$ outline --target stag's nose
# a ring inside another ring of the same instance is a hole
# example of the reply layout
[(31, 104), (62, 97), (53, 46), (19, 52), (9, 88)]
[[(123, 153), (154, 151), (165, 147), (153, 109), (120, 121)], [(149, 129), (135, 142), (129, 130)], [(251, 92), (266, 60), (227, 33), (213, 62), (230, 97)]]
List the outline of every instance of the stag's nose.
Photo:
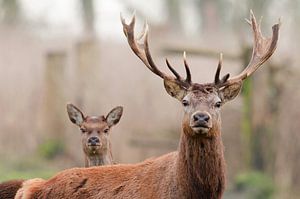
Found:
[(194, 127), (202, 127), (207, 128), (211, 125), (208, 124), (210, 124), (210, 120), (211, 118), (209, 114), (205, 112), (197, 112), (192, 115), (192, 119), (191, 126)]
[(206, 113), (195, 113), (193, 116), (194, 123), (195, 122), (208, 122), (210, 120), (210, 116)]
[(88, 140), (88, 144), (93, 145), (99, 145), (100, 143), (100, 141), (98, 137), (90, 137)]

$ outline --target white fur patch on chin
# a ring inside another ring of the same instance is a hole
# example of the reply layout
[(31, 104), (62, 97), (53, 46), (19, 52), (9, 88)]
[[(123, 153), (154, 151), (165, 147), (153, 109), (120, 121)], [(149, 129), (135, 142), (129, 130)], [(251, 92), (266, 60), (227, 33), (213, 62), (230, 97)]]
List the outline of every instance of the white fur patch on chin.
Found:
[(100, 146), (98, 145), (96, 146), (88, 146), (88, 154), (93, 155), (97, 154), (100, 148)]

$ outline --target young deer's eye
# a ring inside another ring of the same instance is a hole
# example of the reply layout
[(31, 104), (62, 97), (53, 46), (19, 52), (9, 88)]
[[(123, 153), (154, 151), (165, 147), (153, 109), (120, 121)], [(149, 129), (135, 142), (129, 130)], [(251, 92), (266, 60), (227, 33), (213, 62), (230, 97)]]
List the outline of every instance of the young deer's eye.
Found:
[(222, 103), (223, 102), (219, 101), (215, 103), (215, 107), (218, 108), (220, 108), (222, 104)]
[(86, 133), (87, 131), (85, 128), (81, 127), (80, 130), (82, 133)]
[(189, 101), (187, 100), (182, 100), (182, 104), (184, 107), (189, 106)]

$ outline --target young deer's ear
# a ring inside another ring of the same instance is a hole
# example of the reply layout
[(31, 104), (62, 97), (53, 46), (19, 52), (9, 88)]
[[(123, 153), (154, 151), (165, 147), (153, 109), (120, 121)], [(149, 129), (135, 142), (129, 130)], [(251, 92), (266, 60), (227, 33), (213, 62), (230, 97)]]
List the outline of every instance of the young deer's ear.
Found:
[(171, 79), (164, 79), (164, 86), (168, 94), (173, 97), (179, 100), (180, 101), (186, 96), (187, 90), (179, 85), (177, 82)]
[(233, 100), (239, 93), (241, 89), (242, 85), (242, 81), (238, 82), (237, 82), (227, 86), (220, 90), (220, 96), (221, 98), (223, 103), (227, 102), (228, 101)]
[(119, 106), (117, 107), (116, 107), (109, 112), (106, 117), (106, 121), (107, 121), (109, 127), (110, 127), (117, 124), (119, 122), (123, 112), (123, 107)]
[(71, 121), (73, 123), (79, 126), (83, 123), (84, 119), (84, 117), (83, 113), (80, 111), (81, 110), (72, 104), (67, 104), (67, 110), (69, 118)]

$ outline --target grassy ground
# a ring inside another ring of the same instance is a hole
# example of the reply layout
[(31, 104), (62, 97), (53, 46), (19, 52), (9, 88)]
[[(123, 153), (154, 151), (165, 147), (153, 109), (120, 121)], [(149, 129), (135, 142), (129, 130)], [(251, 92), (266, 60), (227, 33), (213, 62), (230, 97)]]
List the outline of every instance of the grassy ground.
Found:
[(55, 172), (56, 171), (44, 170), (43, 169), (37, 170), (18, 170), (2, 169), (1, 167), (0, 176), (0, 182), (13, 179), (24, 179), (37, 178), (41, 178), (46, 179), (52, 176)]
[(23, 179), (38, 178), (42, 178), (46, 179), (54, 175), (57, 171), (62, 170), (48, 162), (44, 160), (34, 158), (30, 160), (22, 160), (10, 162), (9, 164), (5, 163), (5, 161), (1, 161), (0, 166), (0, 182), (12, 179)]

